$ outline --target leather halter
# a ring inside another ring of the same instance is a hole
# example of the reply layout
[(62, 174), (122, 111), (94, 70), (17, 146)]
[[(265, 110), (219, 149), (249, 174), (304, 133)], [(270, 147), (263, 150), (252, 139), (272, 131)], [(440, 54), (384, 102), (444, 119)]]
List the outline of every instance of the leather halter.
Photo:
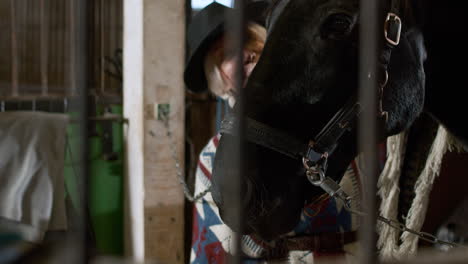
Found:
[[(245, 118), (245, 136), (247, 140), (254, 143), (281, 153), (295, 159), (302, 159), (307, 170), (319, 164), (326, 169), (326, 163), (328, 156), (332, 154), (337, 145), (339, 140), (347, 130), (351, 130), (362, 111), (362, 106), (355, 98), (351, 98), (331, 119), (313, 140), (305, 142), (289, 135), (279, 130), (248, 117)], [(379, 103), (380, 103), (379, 114), (386, 119), (388, 114), (382, 108), (382, 97), (383, 89), (387, 83), (388, 79), (388, 67), (393, 48), (399, 44), (402, 25), (399, 15), (400, 0), (392, 0), (390, 11), (387, 15), (384, 24), (384, 34), (385, 42), (379, 60), (382, 70), (385, 74), (380, 84)], [(234, 127), (237, 125), (236, 118), (233, 114), (228, 114), (221, 124), (220, 134), (224, 133), (234, 135)]]

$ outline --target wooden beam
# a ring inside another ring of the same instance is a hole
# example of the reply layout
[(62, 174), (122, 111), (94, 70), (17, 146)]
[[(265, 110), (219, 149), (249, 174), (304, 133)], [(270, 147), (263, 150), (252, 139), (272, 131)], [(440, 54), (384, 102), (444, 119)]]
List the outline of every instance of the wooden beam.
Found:
[(124, 117), (129, 120), (129, 125), (124, 127), (125, 137), (125, 173), (124, 232), (125, 255), (131, 257), (135, 260), (140, 262), (144, 260), (144, 208), (143, 204), (144, 200), (144, 138), (143, 99), (144, 95), (143, 74), (143, 0), (126, 0), (124, 3), (124, 49), (123, 53), (124, 87), (123, 98), (124, 96)]
[[(145, 250), (147, 259), (154, 259), (163, 263), (184, 263), (184, 200), (182, 190), (177, 178), (177, 173), (171, 147), (175, 147), (180, 168), (184, 169), (184, 120), (185, 116), (183, 75), (185, 51), (185, 0), (146, 1), (144, 3), (144, 57), (144, 102), (145, 108), (150, 110), (145, 114), (144, 135), (144, 168), (145, 200), (144, 204), (145, 222)], [(170, 104), (169, 124), (173, 137), (168, 139), (166, 127), (160, 122), (154, 114), (157, 104)]]
[[(150, 1), (146, 0), (126, 0), (124, 6), (124, 115), (130, 121), (126, 131), (127, 172), (126, 185), (126, 229), (127, 255), (133, 256), (135, 260), (153, 259), (162, 263), (184, 263), (184, 200), (181, 187), (178, 182), (174, 158), (172, 156), (171, 147), (175, 146), (180, 167), (184, 168), (184, 93), (183, 76), (185, 44), (185, 0)], [(170, 104), (169, 124), (173, 134), (171, 139), (167, 137), (166, 128), (154, 113), (158, 104)]]

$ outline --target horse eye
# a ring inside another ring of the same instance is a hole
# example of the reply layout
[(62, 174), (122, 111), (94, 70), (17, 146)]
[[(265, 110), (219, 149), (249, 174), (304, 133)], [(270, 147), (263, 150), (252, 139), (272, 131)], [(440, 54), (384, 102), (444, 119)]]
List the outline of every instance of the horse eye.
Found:
[(339, 39), (345, 36), (349, 33), (351, 32), (353, 21), (351, 17), (345, 14), (334, 14), (330, 16), (329, 16), (322, 25), (321, 30), (321, 34), (323, 38)]

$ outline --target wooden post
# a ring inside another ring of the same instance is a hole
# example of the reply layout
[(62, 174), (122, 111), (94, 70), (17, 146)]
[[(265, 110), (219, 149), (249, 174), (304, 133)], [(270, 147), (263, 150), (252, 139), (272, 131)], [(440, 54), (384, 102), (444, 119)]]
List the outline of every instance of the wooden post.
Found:
[(143, 99), (144, 95), (143, 76), (143, 0), (126, 0), (124, 3), (124, 44), (123, 59), (124, 81), (123, 88), (124, 116), (129, 119), (129, 124), (124, 128), (125, 136), (125, 177), (124, 186), (125, 190), (124, 199), (124, 237), (125, 255), (132, 257), (137, 261), (144, 261), (144, 212), (143, 208), (144, 194), (144, 154), (143, 150), (144, 138), (143, 129), (144, 125), (143, 114)]
[[(144, 101), (145, 109), (149, 110), (145, 116), (145, 163), (144, 167), (145, 171), (145, 248), (147, 258), (159, 260), (163, 263), (184, 263), (184, 201), (182, 189), (177, 179), (177, 173), (171, 151), (171, 145), (175, 143), (178, 162), (183, 170), (184, 152), (184, 92), (183, 75), (185, 52), (185, 0), (167, 0), (163, 1), (144, 1), (144, 82), (145, 92)], [(157, 109), (157, 104), (170, 104), (169, 125), (173, 134), (170, 140), (166, 135), (166, 128), (161, 121), (157, 120), (154, 109)]]
[[(171, 146), (175, 143), (178, 161), (183, 170), (184, 152), (184, 90), (183, 79), (185, 40), (185, 0), (148, 1), (140, 0), (126, 0), (124, 9), (124, 100), (125, 114), (129, 121), (127, 132), (127, 175), (128, 211), (127, 238), (131, 238), (129, 251), (137, 259), (145, 258), (167, 263), (184, 263), (184, 201), (182, 189), (178, 182), (174, 158), (172, 157)], [(166, 129), (155, 113), (158, 104), (170, 104), (169, 123), (172, 132), (172, 139), (167, 138)]]

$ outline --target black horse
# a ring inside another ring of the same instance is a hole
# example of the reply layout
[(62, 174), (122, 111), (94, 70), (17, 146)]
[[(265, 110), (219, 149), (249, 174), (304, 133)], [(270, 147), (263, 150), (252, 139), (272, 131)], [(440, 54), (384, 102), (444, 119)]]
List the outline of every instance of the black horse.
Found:
[[(268, 38), (261, 58), (253, 72), (246, 87), (245, 114), (250, 118), (298, 139), (306, 141), (314, 137), (357, 92), (358, 83), (359, 47), (359, 8), (359, 0), (281, 0), (273, 2), (268, 21)], [(379, 140), (407, 129), (424, 110), (441, 123), (464, 143), (468, 142), (468, 126), (464, 125), (465, 103), (464, 92), (465, 80), (463, 64), (467, 57), (462, 35), (466, 32), (465, 10), (463, 1), (402, 0), (395, 11), (402, 20), (401, 38), (399, 44), (393, 48), (386, 67), (389, 77), (382, 96), (382, 108), (389, 113), (387, 122), (379, 128)], [(290, 231), (298, 221), (304, 203), (322, 193), (321, 189), (308, 182), (302, 162), (250, 141), (245, 143), (245, 161), (246, 171), (241, 180), (243, 184), (242, 202), (247, 232), (254, 232), (268, 240)], [(229, 191), (229, 178), (238, 176), (238, 168), (231, 162), (230, 149), (237, 142), (234, 136), (226, 133), (222, 136), (217, 152), (214, 167), (212, 194), (224, 221), (229, 225), (233, 222), (224, 213), (234, 202)], [(338, 144), (328, 159), (327, 175), (338, 182), (348, 165), (357, 154), (356, 128), (354, 126), (339, 139)], [(392, 0), (382, 0), (382, 32), (384, 28), (384, 19), (391, 8)]]

